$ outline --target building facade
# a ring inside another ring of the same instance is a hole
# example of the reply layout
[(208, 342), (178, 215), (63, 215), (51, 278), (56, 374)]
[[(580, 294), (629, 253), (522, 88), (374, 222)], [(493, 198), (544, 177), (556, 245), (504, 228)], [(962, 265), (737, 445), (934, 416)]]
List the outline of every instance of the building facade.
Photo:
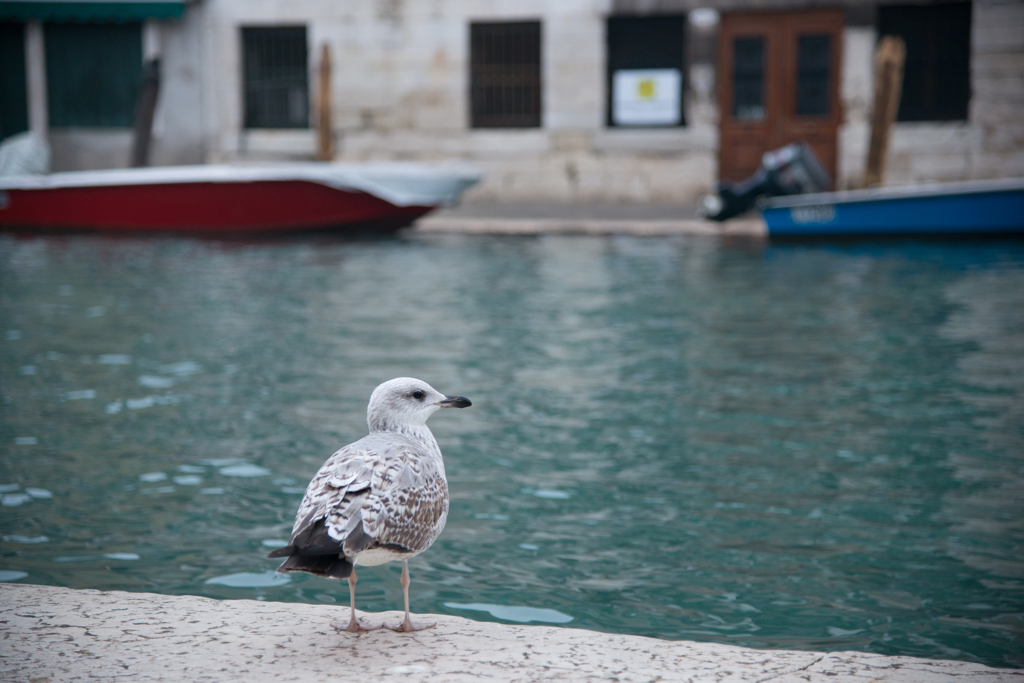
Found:
[(0, 137), (33, 128), (50, 139), (54, 170), (126, 166), (129, 157), (143, 61), (160, 60), (161, 86), (152, 130), (151, 165), (309, 159), (317, 154), (318, 65), (325, 45), (331, 58), (330, 102), (334, 157), (339, 160), (466, 160), (481, 166), (488, 175), (466, 200), (689, 202), (722, 177), (739, 178), (755, 167), (762, 151), (800, 138), (811, 143), (841, 188), (859, 186), (865, 163), (873, 87), (872, 52), (880, 34), (901, 34), (907, 46), (903, 99), (891, 140), (887, 183), (1024, 176), (1024, 1), (924, 2), (801, 2), (794, 0), (522, 0), (513, 4), (497, 0), (234, 0), (89, 2), (0, 1)]

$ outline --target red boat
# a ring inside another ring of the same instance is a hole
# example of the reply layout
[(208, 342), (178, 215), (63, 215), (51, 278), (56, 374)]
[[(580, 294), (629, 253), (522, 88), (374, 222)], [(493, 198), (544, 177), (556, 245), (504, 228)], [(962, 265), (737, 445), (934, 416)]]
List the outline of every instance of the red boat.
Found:
[(331, 229), (398, 229), (437, 207), (454, 204), (463, 192), (482, 178), (479, 170), (458, 164), (430, 165), (399, 162), (352, 164), (310, 162), (259, 166), (211, 165), (67, 172), (46, 175), (0, 177), (0, 228), (57, 231), (169, 232), (215, 234), (269, 234)]

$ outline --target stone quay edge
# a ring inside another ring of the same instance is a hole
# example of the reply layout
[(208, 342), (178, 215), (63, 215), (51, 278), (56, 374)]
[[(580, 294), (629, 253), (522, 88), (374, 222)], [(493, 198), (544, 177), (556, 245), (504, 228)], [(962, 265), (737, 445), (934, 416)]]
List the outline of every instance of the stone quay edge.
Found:
[[(963, 683), (1024, 683), (1024, 672), (964, 662), (887, 656), (855, 652), (815, 652), (752, 649), (722, 644), (674, 641), (565, 628), (480, 622), (447, 615), (415, 615), (420, 622), (438, 622), (434, 628), (407, 635), (384, 630), (355, 634), (335, 631), (329, 623), (348, 618), (348, 607), (71, 589), (21, 584), (0, 584), (0, 680), (39, 683), (78, 680), (103, 681), (401, 681), (418, 682), (507, 681), (680, 681), (728, 683), (793, 682), (822, 683), (890, 681), (897, 683), (944, 681)], [(400, 624), (401, 612), (359, 613), (366, 624)]]
[(768, 236), (766, 226), (760, 218), (740, 219), (719, 223), (696, 219), (664, 220), (601, 219), (585, 218), (517, 218), (495, 217), (452, 217), (441, 215), (421, 218), (414, 224), (414, 232), (427, 234), (448, 233), (463, 234), (516, 235), (541, 235), (548, 234), (571, 235), (607, 235), (658, 236), (693, 235), (761, 238)]

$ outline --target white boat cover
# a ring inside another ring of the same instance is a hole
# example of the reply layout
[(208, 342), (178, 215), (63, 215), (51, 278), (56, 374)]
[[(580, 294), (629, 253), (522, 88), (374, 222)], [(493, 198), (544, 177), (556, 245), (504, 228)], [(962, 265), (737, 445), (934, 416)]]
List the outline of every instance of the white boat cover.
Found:
[(45, 174), (49, 173), (51, 156), (50, 147), (46, 140), (31, 131), (27, 131), (4, 139), (0, 146), (0, 177)]
[(308, 181), (341, 190), (366, 192), (397, 206), (441, 206), (455, 204), (462, 193), (481, 179), (484, 175), (478, 168), (462, 163), (428, 164), (409, 162), (323, 163), (319, 161), (259, 165), (239, 165), (221, 164), (64, 172), (45, 175), (0, 177), (0, 190), (194, 183), (224, 183), (286, 181)]

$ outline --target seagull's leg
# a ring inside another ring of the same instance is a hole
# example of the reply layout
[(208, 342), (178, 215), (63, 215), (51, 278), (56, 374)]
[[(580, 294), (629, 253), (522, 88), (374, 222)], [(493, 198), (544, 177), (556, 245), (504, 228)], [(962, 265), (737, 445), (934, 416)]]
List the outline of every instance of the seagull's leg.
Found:
[(370, 627), (365, 627), (358, 622), (354, 606), (355, 602), (355, 587), (357, 580), (357, 576), (354, 565), (352, 571), (348, 578), (350, 590), (350, 621), (346, 626), (340, 622), (332, 622), (331, 626), (338, 630), (342, 630), (350, 632), (372, 631), (382, 628), (382, 626)]
[(401, 577), (401, 584), (403, 588), (405, 604), (405, 617), (403, 623), (397, 627), (386, 627), (397, 632), (412, 632), (434, 627), (437, 623), (433, 623), (421, 626), (414, 626), (411, 621), (410, 617), (409, 602), (409, 590), (410, 580), (407, 560), (403, 560), (403, 569)]

